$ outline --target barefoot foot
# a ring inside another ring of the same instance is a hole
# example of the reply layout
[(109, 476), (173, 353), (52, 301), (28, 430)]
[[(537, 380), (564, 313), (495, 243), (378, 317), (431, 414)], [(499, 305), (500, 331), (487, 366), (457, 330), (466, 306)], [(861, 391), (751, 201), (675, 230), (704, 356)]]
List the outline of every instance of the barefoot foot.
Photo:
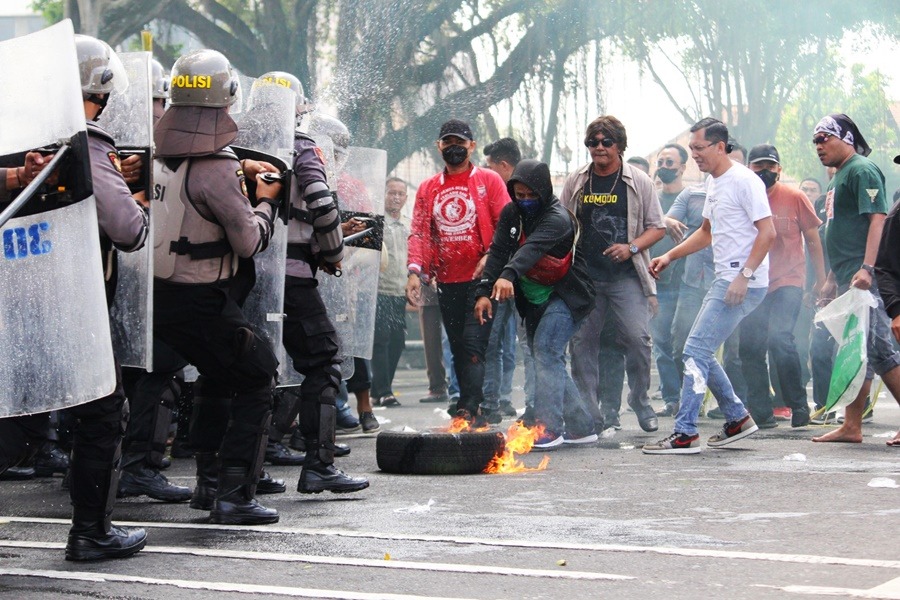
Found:
[(842, 426), (824, 435), (812, 438), (812, 442), (832, 442), (855, 443), (861, 443), (863, 438), (861, 429), (849, 427), (846, 423)]

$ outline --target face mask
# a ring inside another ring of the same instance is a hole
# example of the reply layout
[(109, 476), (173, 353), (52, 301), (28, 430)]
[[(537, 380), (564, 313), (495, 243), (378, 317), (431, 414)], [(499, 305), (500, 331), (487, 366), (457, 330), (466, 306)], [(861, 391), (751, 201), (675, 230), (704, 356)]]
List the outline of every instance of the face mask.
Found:
[(518, 199), (515, 201), (518, 209), (524, 217), (533, 217), (540, 211), (541, 203), (539, 199)]
[(447, 164), (451, 166), (457, 166), (465, 162), (468, 156), (468, 149), (462, 146), (454, 145), (445, 147), (442, 151), (442, 157)]
[(779, 174), (769, 170), (764, 170), (756, 173), (761, 178), (765, 185), (767, 189), (771, 188), (776, 182)]
[(657, 171), (657, 175), (664, 184), (670, 184), (676, 179), (678, 175), (678, 171), (674, 169), (664, 168), (659, 168)]

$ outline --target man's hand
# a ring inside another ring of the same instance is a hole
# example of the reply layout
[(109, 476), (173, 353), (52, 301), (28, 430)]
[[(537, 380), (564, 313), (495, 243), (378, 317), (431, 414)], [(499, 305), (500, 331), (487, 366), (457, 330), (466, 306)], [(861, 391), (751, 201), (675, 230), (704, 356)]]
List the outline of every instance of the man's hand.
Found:
[(26, 152), (24, 168), (19, 173), (21, 182), (23, 187), (28, 185), (40, 173), (53, 157), (53, 155), (46, 157), (37, 152)]
[(872, 275), (866, 270), (861, 268), (856, 272), (851, 280), (850, 285), (862, 290), (869, 290), (872, 285)]
[(421, 306), (421, 280), (419, 276), (413, 273), (408, 276), (406, 287), (406, 296), (408, 303), (414, 306)]
[(132, 185), (140, 182), (140, 177), (142, 166), (142, 161), (141, 156), (136, 154), (125, 157), (121, 162), (121, 173), (127, 184)]
[(488, 255), (484, 255), (479, 261), (476, 266), (475, 270), (473, 274), (473, 280), (476, 280), (480, 278), (484, 270)]
[(491, 298), (499, 302), (503, 302), (514, 296), (514, 287), (512, 282), (506, 279), (498, 278), (493, 287)]
[(661, 256), (654, 258), (650, 261), (648, 269), (652, 277), (659, 280), (660, 273), (666, 269), (671, 263), (667, 252)]
[(746, 296), (749, 280), (741, 275), (738, 275), (729, 286), (726, 292), (724, 300), (727, 306), (736, 306), (742, 303)]
[(145, 190), (141, 190), (132, 194), (134, 199), (141, 207), (145, 208), (149, 208), (149, 202), (146, 198)]
[(319, 267), (325, 272), (330, 275), (336, 275), (341, 272), (342, 268), (341, 260), (335, 263), (330, 263), (324, 260), (320, 262)]
[(355, 218), (352, 218), (347, 221), (340, 224), (343, 236), (346, 237), (353, 234), (358, 233), (364, 230), (368, 227), (366, 223)]
[(685, 232), (687, 231), (687, 225), (675, 219), (668, 217), (664, 218), (667, 233), (677, 245), (683, 241)]
[(279, 181), (268, 183), (261, 178), (257, 178), (256, 181), (257, 186), (256, 191), (256, 199), (265, 198), (272, 200), (279, 198), (279, 195), (282, 189), (282, 183)]
[(279, 173), (279, 170), (273, 164), (263, 161), (258, 161), (250, 159), (244, 159), (241, 163), (241, 167), (246, 177), (257, 182), (258, 185), (260, 182), (257, 178), (258, 173), (266, 172)]
[[(491, 300), (483, 296), (476, 301), (474, 309), (474, 316), (480, 325), (484, 325), (486, 321), (492, 319), (492, 305)], [(485, 318), (485, 311), (487, 314), (487, 318)]]
[(822, 307), (826, 306), (835, 299), (837, 290), (837, 285), (835, 280), (831, 277), (829, 277), (824, 284), (818, 296), (817, 306)]
[(620, 263), (630, 259), (632, 255), (627, 244), (613, 244), (604, 251), (602, 255), (609, 257), (614, 263)]

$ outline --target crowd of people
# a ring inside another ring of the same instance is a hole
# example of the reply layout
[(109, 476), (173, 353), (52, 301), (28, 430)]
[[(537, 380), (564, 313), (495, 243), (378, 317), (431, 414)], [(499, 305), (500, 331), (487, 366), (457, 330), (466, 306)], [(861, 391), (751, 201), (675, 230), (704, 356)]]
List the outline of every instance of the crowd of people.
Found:
[[(269, 72), (255, 80), (250, 99), (272, 87), (289, 90), (296, 124), (289, 181), (273, 162), (238, 155), (232, 146), (239, 130), (228, 109), (238, 100), (239, 83), (227, 58), (215, 50), (197, 50), (176, 60), (169, 78), (154, 64), (155, 142), (153, 198), (137, 184), (145, 166), (137, 156), (120, 160), (113, 139), (97, 123), (116, 85), (115, 52), (99, 39), (75, 36), (90, 163), (104, 265), (118, 252), (137, 252), (149, 238), (148, 210), (154, 214), (153, 372), (115, 366), (116, 389), (108, 396), (65, 410), (0, 418), (0, 474), (7, 478), (64, 473), (74, 509), (66, 559), (89, 560), (130, 556), (145, 546), (143, 529), (115, 527), (110, 521), (116, 497), (144, 495), (206, 511), (217, 524), (277, 523), (279, 513), (258, 503), (257, 494), (285, 492), (285, 482), (268, 476), (263, 463), (300, 466), (299, 493), (356, 492), (369, 486), (365, 478), (349, 476), (333, 464), (351, 449), (335, 441), (337, 434), (380, 431), (372, 406), (399, 406), (392, 384), (405, 345), (407, 311), (419, 312), (428, 381), (423, 403), (438, 403), (474, 427), (488, 427), (512, 417), (542, 429), (533, 447), (545, 452), (563, 445), (591, 445), (605, 429), (620, 429), (621, 398), (627, 380), (627, 403), (644, 432), (658, 432), (661, 419), (673, 418), (671, 434), (642, 448), (646, 454), (699, 453), (698, 421), (708, 389), (718, 406), (707, 414), (724, 422), (707, 446), (725, 446), (784, 420), (794, 427), (839, 421), (839, 427), (812, 439), (822, 442), (861, 442), (874, 374), (900, 400), (900, 272), (898, 211), (889, 207), (883, 178), (857, 125), (846, 114), (825, 115), (810, 134), (820, 160), (831, 176), (826, 189), (814, 178), (787, 185), (779, 150), (766, 142), (745, 150), (718, 119), (705, 118), (691, 126), (688, 146), (667, 142), (657, 154), (655, 168), (644, 159), (624, 159), (629, 142), (624, 124), (605, 114), (587, 124), (583, 141), (591, 160), (567, 176), (557, 197), (548, 164), (523, 156), (516, 141), (506, 137), (484, 147), (485, 166), (476, 165), (476, 135), (468, 122), (453, 118), (440, 125), (436, 143), (444, 168), (417, 186), (410, 220), (404, 214), (411, 185), (397, 177), (386, 178), (379, 281), (368, 282), (376, 299), (372, 360), (352, 356), (353, 376), (343, 380), (339, 335), (317, 285), (321, 277), (342, 276), (345, 236), (361, 234), (369, 223), (341, 215), (341, 201), (353, 196), (340, 178), (351, 134), (337, 119), (319, 116), (320, 133), (328, 134), (335, 155), (327, 158), (308, 129), (316, 119), (299, 79), (286, 72)], [(871, 292), (867, 379), (841, 419), (825, 410), (836, 342), (811, 316), (851, 287)], [(245, 313), (256, 257), (267, 249), (282, 214), (287, 219), (283, 346), (302, 384), (278, 390), (278, 354)], [(46, 153), (28, 151), (17, 164), (0, 169), (0, 209), (39, 176), (49, 161)], [(166, 444), (175, 429), (171, 457), (195, 459), (197, 483), (193, 491), (166, 480)], [(525, 385), (525, 411), (518, 413), (511, 394), (517, 352), (521, 352)], [(683, 176), (691, 159), (706, 178), (688, 186)], [(656, 359), (660, 405), (651, 405), (651, 369)], [(349, 391), (357, 397), (357, 415), (346, 405)], [(105, 268), (111, 302), (116, 278)], [(900, 433), (887, 444), (900, 447)]]

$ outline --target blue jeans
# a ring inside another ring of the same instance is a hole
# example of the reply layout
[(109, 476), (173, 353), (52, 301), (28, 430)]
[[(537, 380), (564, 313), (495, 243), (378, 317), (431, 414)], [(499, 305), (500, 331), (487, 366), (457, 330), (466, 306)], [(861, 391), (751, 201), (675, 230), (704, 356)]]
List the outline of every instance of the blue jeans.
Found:
[[(689, 335), (702, 306), (708, 290), (701, 287), (694, 287), (683, 284), (680, 289), (672, 328), (673, 342), (673, 358), (680, 377), (683, 377), (683, 351)], [(734, 333), (725, 341), (723, 351), (724, 369), (738, 397), (745, 398), (747, 394), (746, 383), (743, 375), (739, 352), (739, 332), (737, 328)]]
[(528, 338), (524, 324), (521, 319), (514, 319), (516, 326), (524, 368), (525, 380), (524, 384), (525, 406), (533, 409), (534, 403), (534, 388), (535, 386), (534, 363), (528, 343)]
[(572, 336), (578, 328), (567, 305), (557, 297), (552, 297), (542, 311), (528, 314), (528, 331), (532, 332), (530, 344), (535, 366), (535, 419), (546, 427), (547, 432), (557, 436), (567, 431), (571, 437), (582, 437), (595, 433), (593, 419), (566, 368), (566, 347)]
[[(755, 420), (767, 421), (773, 418), (773, 405), (770, 390), (770, 369), (777, 372), (779, 392), (786, 405), (794, 411), (808, 411), (806, 392), (802, 379), (799, 356), (793, 334), (802, 301), (803, 291), (799, 286), (783, 286), (767, 294), (759, 306), (742, 321), (740, 328), (740, 354), (744, 376), (747, 383), (748, 393), (745, 399), (748, 407)], [(767, 365), (767, 353), (771, 356), (772, 364)]]
[(512, 391), (512, 381), (515, 367), (516, 343), (516, 309), (514, 301), (511, 299), (498, 305), (494, 316), (485, 359), (485, 371), (483, 388), (484, 400), (481, 405), (484, 410), (497, 410), (501, 399), (508, 402)]
[(680, 376), (674, 360), (673, 339), (672, 333), (679, 293), (679, 282), (668, 285), (657, 285), (657, 298), (660, 312), (650, 320), (650, 331), (653, 342), (653, 349), (660, 381), (663, 400), (667, 405), (679, 402), (680, 386)]
[(727, 306), (724, 299), (730, 281), (717, 278), (706, 295), (683, 350), (684, 370), (680, 407), (675, 419), (674, 432), (690, 435), (697, 435), (697, 420), (707, 386), (711, 390), (728, 422), (742, 419), (747, 412), (724, 370), (715, 357), (715, 352), (735, 330), (743, 318), (752, 312), (765, 299), (767, 288), (749, 288), (743, 302), (735, 306)]

